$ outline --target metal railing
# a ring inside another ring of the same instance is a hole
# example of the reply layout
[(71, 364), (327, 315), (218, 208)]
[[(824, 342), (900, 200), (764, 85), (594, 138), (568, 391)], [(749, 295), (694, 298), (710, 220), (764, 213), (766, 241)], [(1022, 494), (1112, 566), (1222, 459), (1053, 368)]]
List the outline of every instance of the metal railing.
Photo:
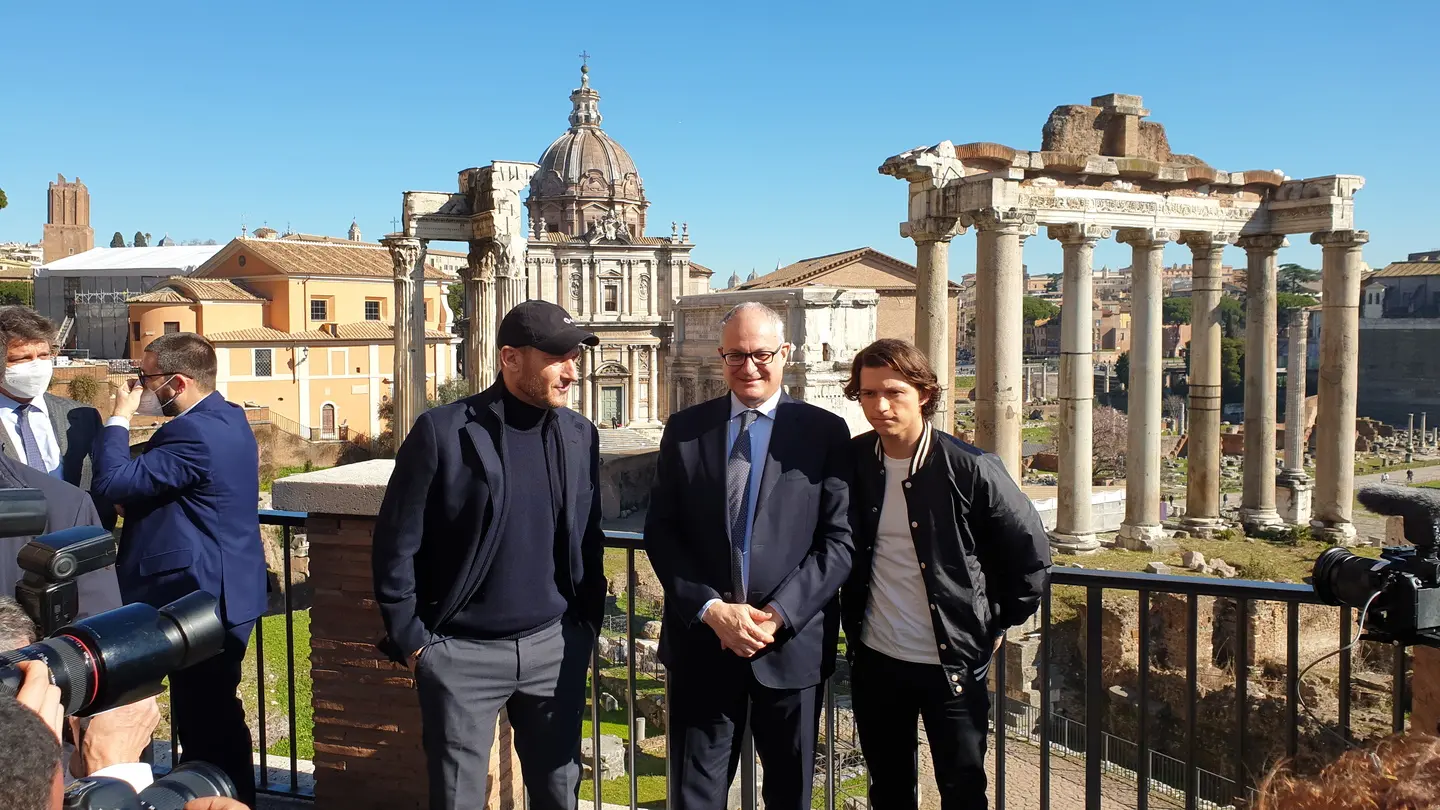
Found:
[[(1301, 611), (1334, 611), (1339, 622), (1334, 648), (1352, 643), (1354, 611), (1320, 605), (1310, 586), (1058, 567), (1040, 607), (1034, 704), (1007, 687), (1010, 655), (1000, 654), (994, 661), (990, 716), (995, 763), (989, 788), (996, 808), (1007, 807), (1007, 790), (1020, 778), (1027, 784), (1024, 805), (1097, 808), (1132, 790), (1127, 806), (1145, 810), (1153, 804), (1191, 809), (1223, 807), (1244, 801), (1274, 756), (1266, 756), (1270, 736), (1253, 728), (1250, 691), (1256, 682), (1283, 703), (1281, 756), (1335, 753), (1316, 747), (1329, 731), (1348, 742), (1362, 736), (1353, 727), (1357, 681), (1355, 650), (1339, 655), (1328, 717), (1323, 721), (1302, 713), (1300, 669)], [(591, 772), (585, 778), (590, 795), (633, 808), (663, 806), (652, 777), (661, 776), (669, 788), (668, 684), (651, 640), (637, 638), (646, 621), (660, 619), (661, 605), (637, 598), (643, 538), (639, 533), (607, 532), (607, 548), (624, 551), (625, 588), (610, 608), (602, 628), (606, 658), (597, 646), (591, 662), (589, 701)], [(825, 810), (867, 808), (867, 777), (849, 708), (849, 681), (843, 669), (825, 685), (814, 789)], [(304, 513), (261, 511), (261, 523), (283, 529), (284, 609), (265, 621), (284, 621), (288, 761), (278, 768), (261, 768), (258, 787), (262, 793), (308, 797), (299, 754), (296, 697), (295, 603), (290, 582), (295, 530), (304, 526)], [(1124, 707), (1111, 706), (1106, 692), (1122, 663), (1106, 659), (1105, 594), (1134, 599), (1133, 704), (1139, 722), (1127, 731), (1115, 728), (1115, 717)], [(1221, 662), (1212, 648), (1205, 651), (1206, 692), (1212, 696), (1231, 689), (1227, 727), (1217, 733), (1215, 713), (1207, 713), (1203, 726), (1211, 745), (1201, 746), (1201, 601), (1214, 599), (1235, 616)], [(1248, 626), (1256, 605), (1275, 602), (1284, 616), (1284, 663), (1261, 662)], [(623, 715), (626, 774), (621, 785), (605, 779), (600, 766), (601, 739), (607, 704)], [(1409, 662), (1403, 647), (1388, 652), (1390, 716), (1371, 715), (1390, 732), (1403, 730), (1408, 701), (1405, 679)], [(267, 749), (265, 636), (259, 623), (253, 638), (258, 738)], [(1174, 660), (1178, 627), (1157, 625), (1156, 597), (1183, 602), (1183, 665)], [(747, 735), (740, 762), (741, 807), (757, 808), (754, 745)], [(647, 727), (666, 734), (663, 768), (647, 755), (647, 797), (641, 796), (641, 735)], [(1172, 658), (1158, 671), (1151, 665), (1161, 647)], [(1156, 728), (1159, 712), (1172, 716), (1167, 728)], [(1075, 613), (1057, 617), (1057, 593), (1063, 606)], [(1372, 694), (1378, 680), (1362, 678)], [(1167, 685), (1166, 700), (1153, 694)], [(1074, 649), (1061, 648), (1074, 635)], [(1218, 733), (1227, 744), (1214, 745)]]

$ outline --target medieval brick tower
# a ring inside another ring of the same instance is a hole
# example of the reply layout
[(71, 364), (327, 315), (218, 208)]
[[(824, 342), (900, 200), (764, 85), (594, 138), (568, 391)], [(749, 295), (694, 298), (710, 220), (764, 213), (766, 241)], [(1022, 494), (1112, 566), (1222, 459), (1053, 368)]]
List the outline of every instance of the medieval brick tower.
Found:
[(94, 245), (94, 234), (90, 224), (90, 203), (88, 190), (78, 177), (73, 182), (67, 182), (62, 175), (57, 175), (57, 181), (50, 184), (48, 198), (48, 220), (43, 229), (42, 247), (44, 264), (92, 249)]

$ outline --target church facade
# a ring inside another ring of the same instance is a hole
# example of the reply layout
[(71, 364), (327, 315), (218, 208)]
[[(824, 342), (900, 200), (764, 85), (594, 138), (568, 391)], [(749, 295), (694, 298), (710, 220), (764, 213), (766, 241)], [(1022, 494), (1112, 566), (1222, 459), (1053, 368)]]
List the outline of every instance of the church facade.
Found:
[(600, 127), (599, 93), (589, 86), (588, 68), (582, 68), (582, 85), (571, 94), (570, 127), (546, 149), (530, 182), (526, 207), (530, 223), (525, 262), (526, 297), (550, 301), (566, 308), (579, 323), (600, 337), (600, 346), (585, 349), (580, 366), (582, 381), (572, 392), (572, 407), (602, 426), (658, 427), (667, 413), (668, 391), (665, 371), (674, 341), (675, 305), (680, 296), (709, 292), (711, 271), (690, 261), (693, 246), (687, 231), (672, 222), (669, 236), (645, 236), (647, 201), (642, 180), (631, 156)]

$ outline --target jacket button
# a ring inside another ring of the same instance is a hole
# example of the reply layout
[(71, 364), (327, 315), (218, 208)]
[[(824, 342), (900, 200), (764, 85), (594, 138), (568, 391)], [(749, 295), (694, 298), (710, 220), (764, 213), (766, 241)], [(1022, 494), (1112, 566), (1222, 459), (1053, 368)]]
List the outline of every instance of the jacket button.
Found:
[(914, 528), (918, 528), (918, 522), (912, 521), (911, 523), (911, 527)]
[(939, 649), (943, 651), (947, 649), (947, 645), (944, 643), (940, 643), (939, 645)]
[(872, 507), (871, 511), (873, 512), (871, 513), (878, 512), (878, 507)]
[(905, 482), (904, 483), (904, 487), (908, 489), (909, 488), (911, 488), (911, 482), (907, 481)]
[(925, 570), (926, 568), (926, 564), (922, 562), (919, 565), (920, 569)]
[(963, 694), (963, 686), (956, 683), (955, 690), (957, 694)]
[(938, 609), (935, 604), (932, 603), (930, 606), (932, 610), (938, 610)]
[(958, 674), (952, 674), (951, 677), (952, 682), (958, 682)]

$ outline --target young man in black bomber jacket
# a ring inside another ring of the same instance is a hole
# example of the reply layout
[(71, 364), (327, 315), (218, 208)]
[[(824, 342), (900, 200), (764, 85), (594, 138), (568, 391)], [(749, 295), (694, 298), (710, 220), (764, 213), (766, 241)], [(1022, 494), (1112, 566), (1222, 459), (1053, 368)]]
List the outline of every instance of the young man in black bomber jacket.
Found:
[(940, 393), (935, 372), (918, 348), (902, 340), (882, 339), (858, 353), (844, 393), (859, 402), (874, 430), (852, 439), (856, 467), (851, 499), (856, 553), (850, 578), (841, 595), (841, 612), (851, 657), (853, 710), (871, 779), (870, 800), (875, 810), (915, 810), (917, 717), (924, 718), (943, 810), (985, 807), (988, 694), (985, 674), (1007, 628), (1021, 623), (1037, 611), (1051, 565), (1047, 535), (1034, 508), (997, 458), (928, 426)]

